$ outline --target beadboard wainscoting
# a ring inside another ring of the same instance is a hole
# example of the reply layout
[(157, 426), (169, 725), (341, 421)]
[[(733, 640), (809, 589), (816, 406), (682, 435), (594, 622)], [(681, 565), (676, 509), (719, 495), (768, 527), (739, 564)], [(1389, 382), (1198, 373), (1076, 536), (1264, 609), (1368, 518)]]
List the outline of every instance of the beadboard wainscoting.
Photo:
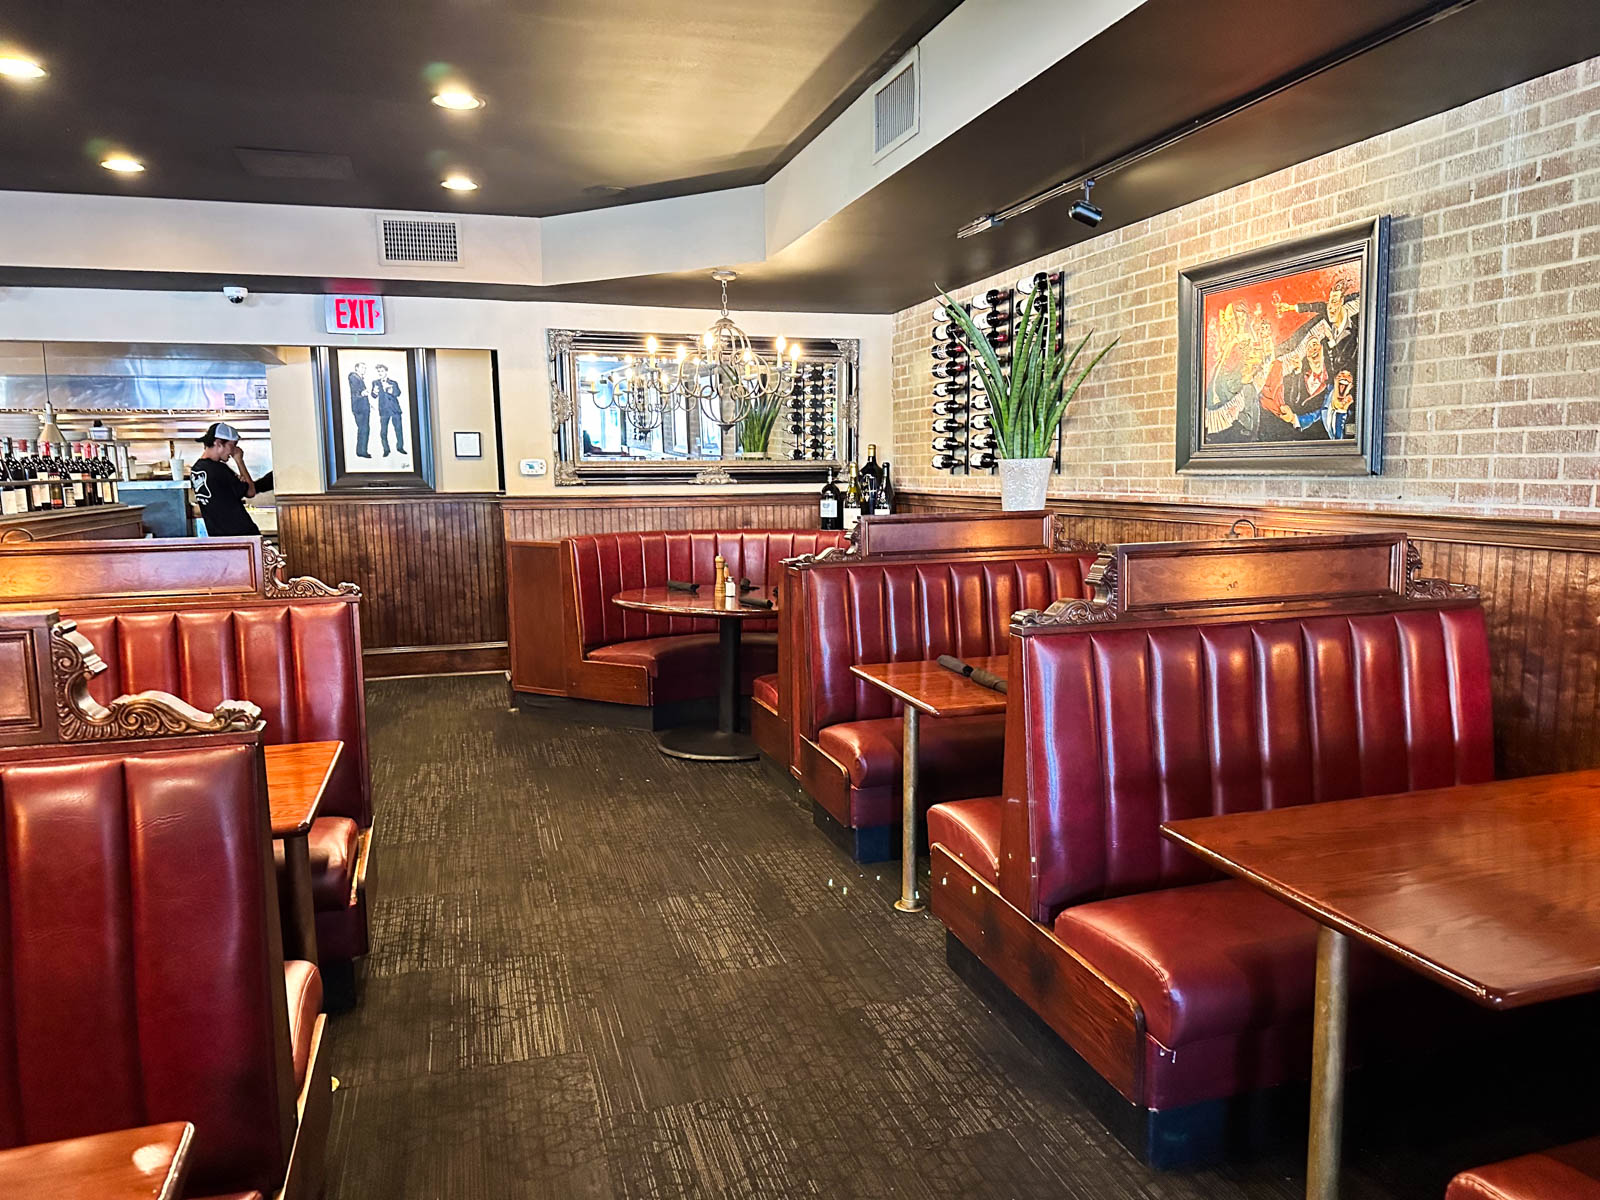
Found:
[(819, 520), (817, 493), (813, 490), (795, 492), (718, 493), (710, 495), (608, 495), (603, 493), (561, 498), (507, 498), (501, 502), (505, 539), (547, 541), (581, 534), (615, 532), (701, 529), (816, 528)]
[(309, 574), (330, 582), (350, 581), (362, 587), (361, 617), (366, 671), (372, 677), (452, 671), (505, 669), (507, 658), (504, 553), (498, 496), (481, 494), (448, 494), (363, 497), (332, 494), (279, 497), (279, 543), (294, 574)]

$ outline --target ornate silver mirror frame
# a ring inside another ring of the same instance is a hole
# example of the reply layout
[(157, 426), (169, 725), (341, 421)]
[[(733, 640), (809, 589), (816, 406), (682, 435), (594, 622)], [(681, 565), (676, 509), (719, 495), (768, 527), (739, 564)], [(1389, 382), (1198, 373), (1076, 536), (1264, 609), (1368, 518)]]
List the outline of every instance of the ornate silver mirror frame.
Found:
[[(615, 358), (631, 355), (640, 360), (647, 354), (646, 334), (552, 329), (548, 331), (552, 427), (556, 454), (555, 483), (559, 486), (594, 484), (636, 484), (821, 482), (832, 469), (857, 456), (860, 400), (859, 340), (855, 339), (796, 339), (802, 345), (801, 363), (826, 368), (836, 391), (832, 457), (819, 458), (767, 457), (748, 457), (734, 452), (732, 436), (723, 436), (721, 457), (644, 458), (618, 456), (616, 461), (600, 461), (584, 455), (581, 418), (580, 362), (588, 357)], [(696, 345), (697, 334), (662, 335), (660, 340), (669, 347), (678, 342)]]

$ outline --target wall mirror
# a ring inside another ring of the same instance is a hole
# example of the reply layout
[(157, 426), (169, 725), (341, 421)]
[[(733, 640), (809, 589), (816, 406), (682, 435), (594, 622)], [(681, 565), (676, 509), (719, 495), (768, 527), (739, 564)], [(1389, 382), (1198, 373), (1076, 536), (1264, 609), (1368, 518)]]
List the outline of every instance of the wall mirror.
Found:
[(701, 362), (699, 336), (553, 330), (548, 332), (557, 485), (596, 483), (757, 483), (817, 481), (855, 455), (859, 416), (859, 341), (851, 339), (750, 340), (750, 358), (739, 351), (719, 376), (708, 358)]

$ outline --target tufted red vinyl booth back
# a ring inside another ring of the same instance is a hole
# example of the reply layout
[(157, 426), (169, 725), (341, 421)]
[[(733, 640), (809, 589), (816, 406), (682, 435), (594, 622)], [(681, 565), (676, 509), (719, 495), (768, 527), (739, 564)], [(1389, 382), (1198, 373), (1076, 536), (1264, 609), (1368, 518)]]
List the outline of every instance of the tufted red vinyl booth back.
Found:
[[(582, 650), (623, 641), (676, 634), (717, 632), (716, 620), (688, 619), (624, 609), (610, 601), (620, 591), (665, 585), (669, 580), (710, 584), (715, 578), (714, 558), (721, 554), (733, 576), (769, 589), (780, 582), (782, 560), (846, 543), (846, 533), (829, 531), (755, 530), (718, 532), (637, 532), (574, 536), (563, 541), (571, 554)], [(778, 623), (776, 619), (744, 622), (745, 631), (774, 630)]]
[(246, 699), (261, 707), (265, 724), (264, 742), (274, 744), (341, 739), (346, 746), (319, 810), (321, 817), (348, 816), (364, 828), (372, 823), (360, 643), (356, 605), (342, 601), (295, 600), (251, 606), (80, 614), (65, 605), (63, 612), (94, 645), (109, 669), (91, 682), (91, 691), (103, 704), (119, 694), (154, 689), (167, 691), (208, 712), (224, 698)]
[(194, 1122), (191, 1186), (199, 1192), (258, 1188), (269, 1194), (283, 1179), (293, 1134), (295, 1096), (259, 746), (237, 743), (205, 748), (0, 763), (0, 906), (0, 1146), (16, 1146), (169, 1121)]
[(1488, 651), (1482, 610), (1475, 606), (1410, 605), (1403, 611), (1190, 625), (1045, 630), (1020, 637), (1012, 656), (1000, 886), (1008, 901), (1044, 922), (1070, 904), (1210, 879), (1209, 868), (1158, 833), (1162, 821), (1489, 780), (1493, 773)]
[(851, 674), (850, 666), (860, 663), (927, 660), (946, 653), (969, 658), (1006, 652), (1010, 615), (1019, 609), (1045, 607), (1056, 599), (1086, 596), (1083, 579), (1097, 556), (1085, 553), (976, 558), (972, 556), (885, 563), (863, 562), (820, 565), (802, 572), (803, 630), (798, 648), (797, 725), (810, 739), (828, 725), (899, 714), (899, 702)]

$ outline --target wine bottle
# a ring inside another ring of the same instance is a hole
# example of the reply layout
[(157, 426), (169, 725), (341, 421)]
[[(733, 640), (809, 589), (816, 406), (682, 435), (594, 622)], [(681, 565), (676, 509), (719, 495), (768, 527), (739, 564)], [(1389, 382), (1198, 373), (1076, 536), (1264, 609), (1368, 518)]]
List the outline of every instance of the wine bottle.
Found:
[(995, 454), (988, 452), (984, 452), (977, 455), (972, 462), (973, 469), (992, 469), (996, 464)]
[(939, 344), (932, 347), (931, 356), (936, 361), (957, 361), (964, 360), (967, 356), (964, 348), (955, 344)]
[[(867, 457), (860, 469), (860, 473), (864, 502), (870, 494), (875, 496), (881, 483), (881, 468), (878, 462), (876, 452), (876, 444), (867, 444)], [(864, 505), (864, 511), (870, 511)]]
[(961, 421), (950, 418), (941, 417), (934, 420), (932, 424), (933, 432), (939, 434), (955, 434), (961, 432), (963, 426)]
[(954, 471), (958, 465), (958, 461), (952, 454), (937, 454), (932, 460), (932, 466), (934, 470), (947, 471)]
[(936, 416), (943, 417), (953, 417), (961, 414), (967, 410), (967, 402), (962, 399), (948, 399), (936, 402), (932, 407)]
[(843, 528), (841, 497), (840, 491), (836, 483), (834, 470), (830, 468), (821, 492), (819, 511), (819, 528), (823, 530), (839, 530)]
[(0, 515), (6, 516), (15, 515), (21, 512), (25, 503), (22, 494), (25, 490), (8, 486), (12, 481), (14, 461), (11, 438), (5, 438), (4, 443), (3, 457), (0, 457)]
[(959, 382), (942, 381), (933, 385), (932, 391), (935, 396), (943, 398), (961, 395), (967, 386)]
[(932, 370), (933, 377), (938, 380), (950, 382), (957, 382), (964, 378), (969, 372), (969, 368), (966, 362), (937, 363)]
[(877, 512), (885, 514), (892, 514), (894, 510), (895, 490), (892, 479), (891, 470), (892, 464), (886, 460), (882, 465)]
[(1007, 293), (999, 289), (991, 288), (976, 294), (969, 304), (974, 314), (997, 307), (1005, 300)]
[(852, 530), (859, 522), (862, 512), (862, 493), (860, 483), (858, 465), (851, 461), (843, 500), (843, 528)]
[(1015, 285), (1015, 291), (1020, 295), (1031, 295), (1045, 285), (1052, 285), (1060, 281), (1062, 277), (1060, 272), (1039, 272), (1020, 278)]
[(932, 439), (932, 449), (937, 452), (951, 452), (960, 448), (960, 443), (956, 438), (949, 436), (937, 436)]

